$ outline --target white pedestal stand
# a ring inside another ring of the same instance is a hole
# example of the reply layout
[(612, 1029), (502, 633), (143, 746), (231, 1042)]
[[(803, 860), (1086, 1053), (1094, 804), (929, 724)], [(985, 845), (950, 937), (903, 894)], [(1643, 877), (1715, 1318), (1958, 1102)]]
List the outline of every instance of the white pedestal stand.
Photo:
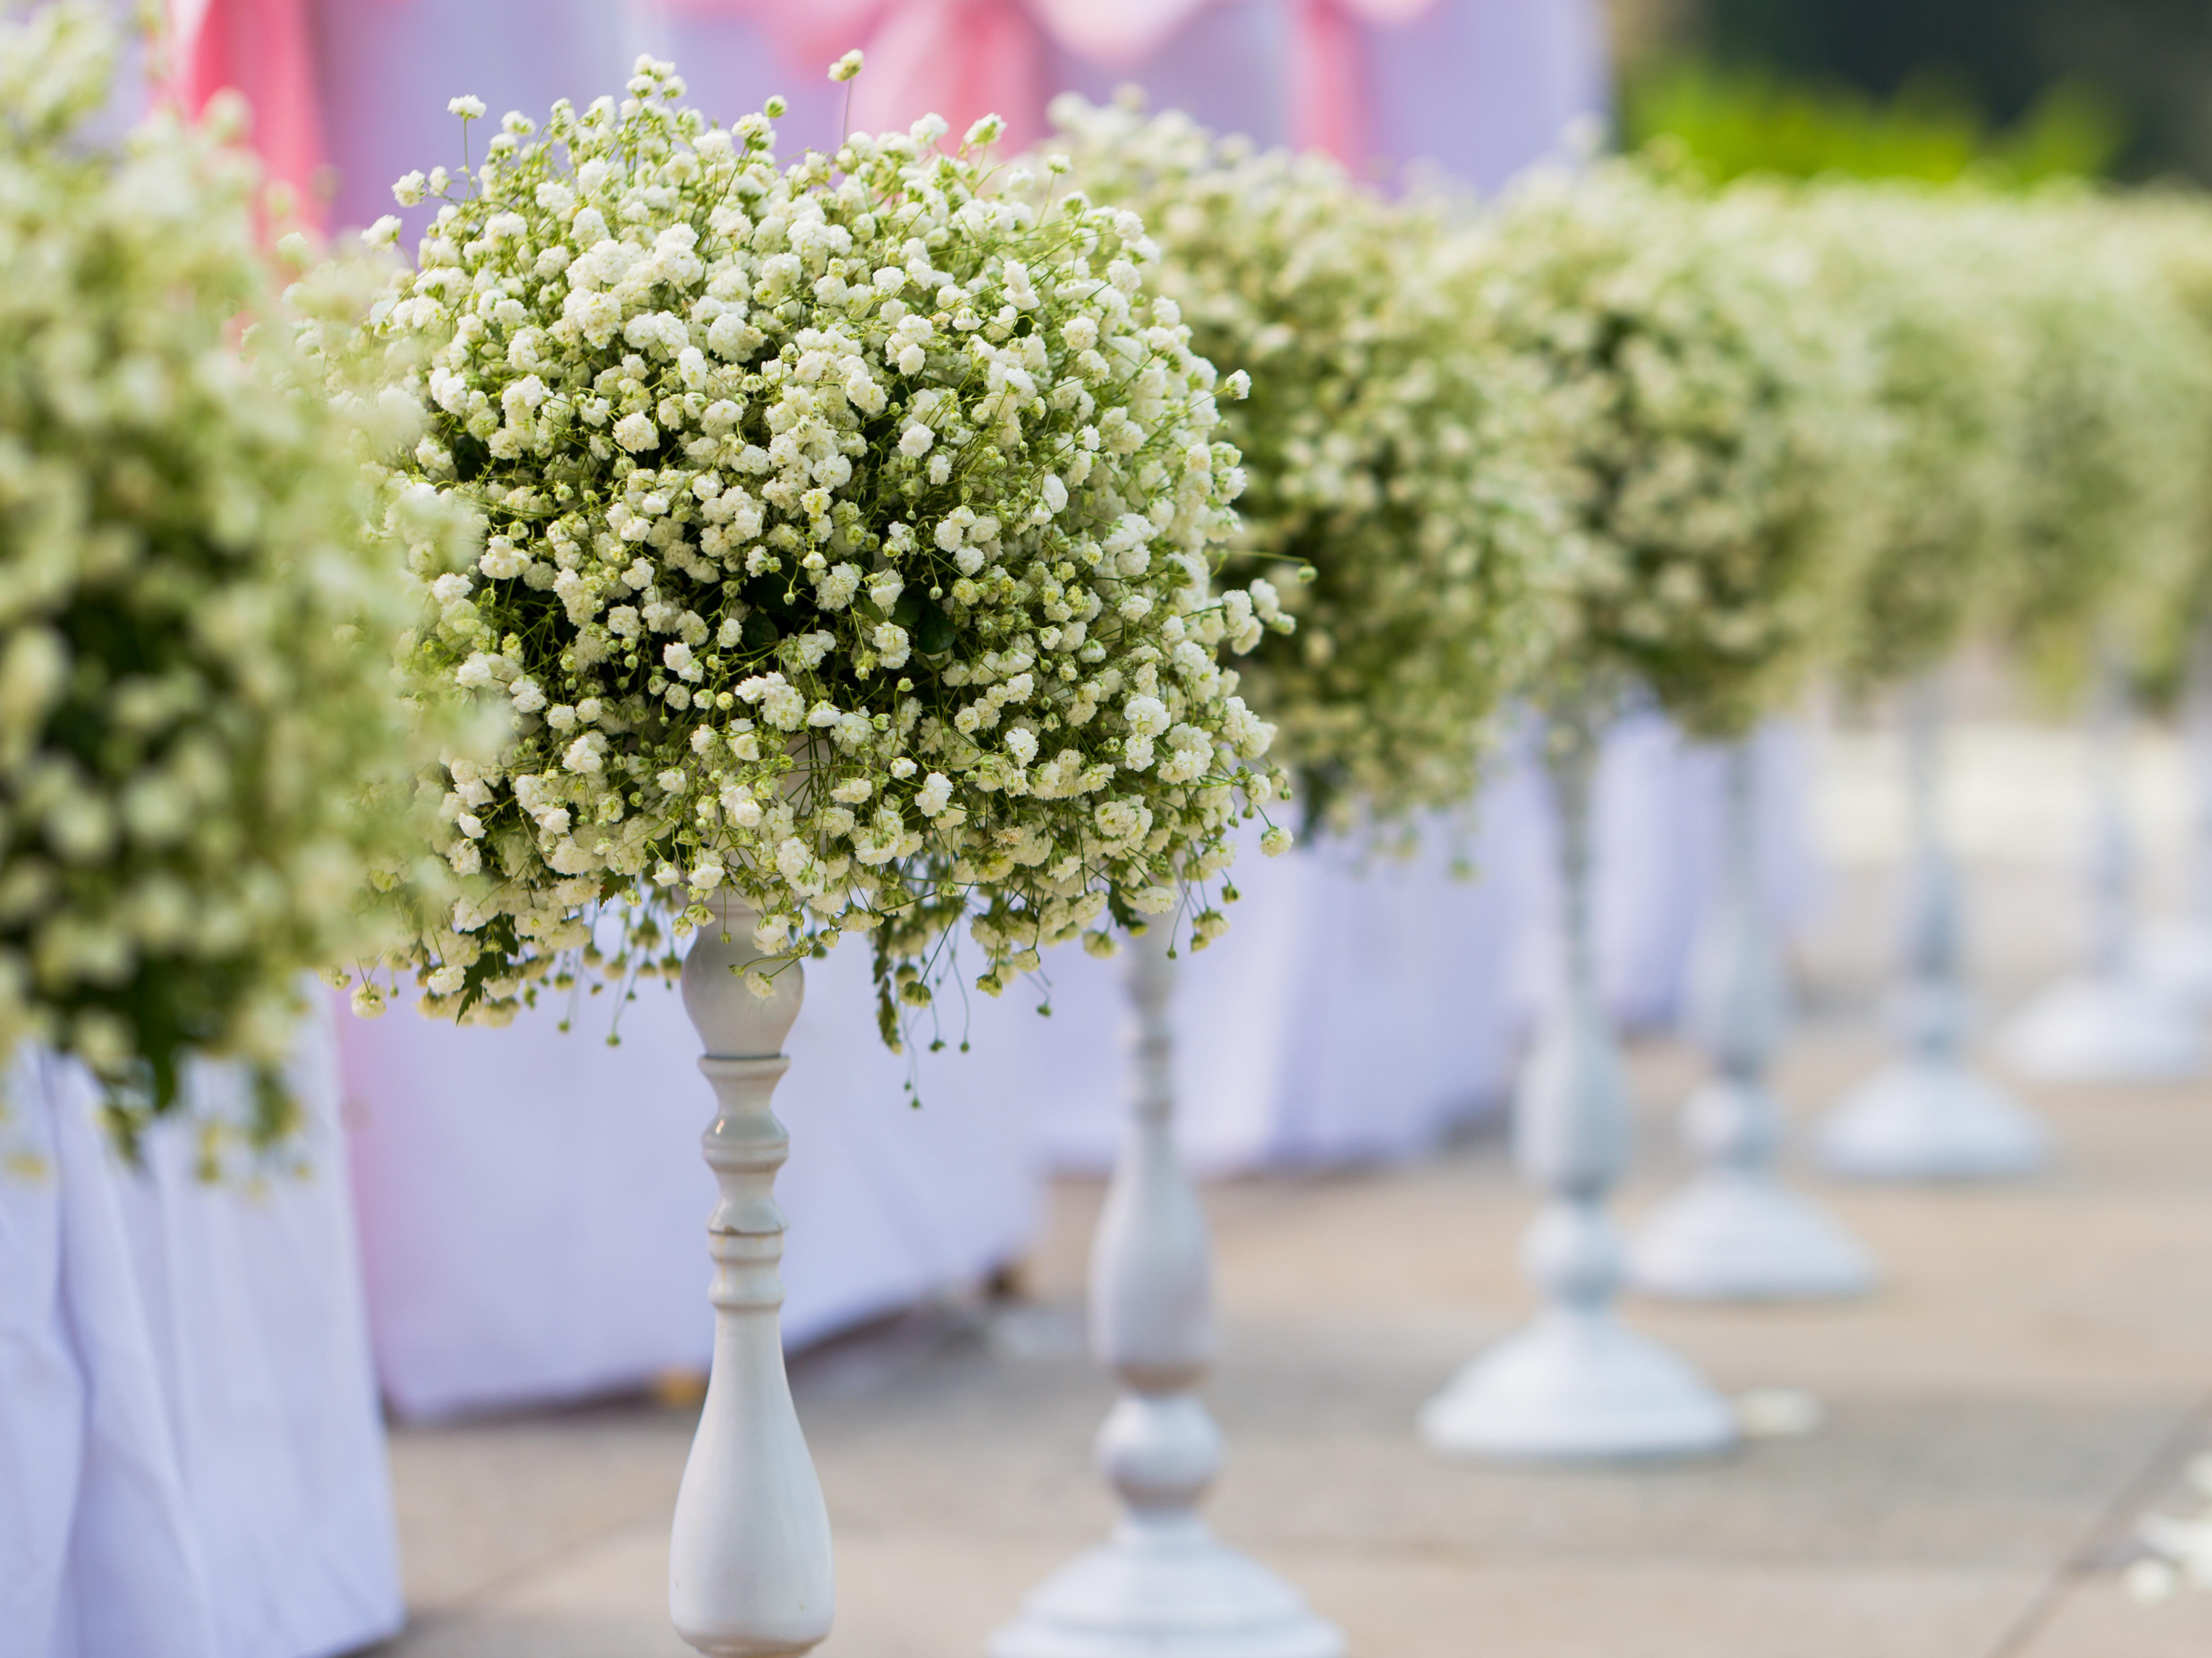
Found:
[(788, 1137), (770, 1110), (770, 1095), (790, 1064), (780, 1049), (802, 1005), (804, 975), (795, 963), (775, 972), (774, 995), (759, 999), (745, 987), (742, 973), (762, 958), (750, 940), (758, 916), (732, 896), (714, 896), (718, 920), (698, 933), (682, 970), (684, 1008), (705, 1043), (700, 1067), (713, 1085), (720, 1109), (702, 1141), (721, 1193), (708, 1223), (716, 1329), (710, 1382), (676, 1503), (670, 1568), (671, 1619), (686, 1643), (716, 1658), (769, 1658), (809, 1652), (830, 1634), (835, 1603), (828, 1515), (789, 1393), (779, 1326), (785, 1217), (772, 1197), (775, 1175), (787, 1157)]
[(1547, 734), (1547, 757), (1558, 807), (1565, 914), (1565, 993), (1547, 1017), (1521, 1078), (1516, 1102), (1516, 1155), (1526, 1177), (1547, 1190), (1548, 1201), (1525, 1238), (1523, 1261), (1545, 1303), (1534, 1321), (1471, 1361), (1419, 1413), (1420, 1433), (1431, 1447), (1443, 1453), (1526, 1461), (1656, 1459), (1716, 1453), (1737, 1437), (1731, 1407), (1683, 1361), (1620, 1323), (1613, 1308), (1620, 1250), (1604, 1204), (1628, 1158), (1629, 1129), (1621, 1068), (1596, 994), (1589, 915), (1589, 804), (1597, 749), (1594, 719), (1559, 720)]
[(1867, 1253), (1822, 1211), (1778, 1181), (1773, 1166), (1780, 1128), (1778, 1111), (1762, 1079), (1784, 1017), (1782, 975), (1758, 890), (1752, 750), (1740, 742), (1727, 752), (1724, 864), (1720, 898), (1699, 938), (1690, 987), (1692, 1028), (1710, 1054), (1717, 1072), (1691, 1096), (1685, 1111), (1685, 1136), (1704, 1165), (1686, 1187), (1662, 1204), (1636, 1236), (1630, 1255), (1630, 1278), (1638, 1288), (1674, 1298), (1719, 1301), (1839, 1297), (1864, 1293), (1875, 1278)]
[(1907, 1054), (1848, 1092), (1823, 1122), (1815, 1143), (1821, 1164), (1833, 1174), (1861, 1179), (1899, 1181), (1986, 1180), (2020, 1176), (2044, 1165), (2048, 1139), (2038, 1121), (2005, 1090), (1970, 1067), (1962, 1053), (1967, 1002), (1963, 987), (1957, 877), (1939, 827), (1941, 689), (1932, 675), (1911, 689), (1905, 709), (1913, 856), (1908, 927), (1908, 978), (1901, 999)]
[(1124, 1388), (1097, 1438), (1097, 1460), (1126, 1509), (1109, 1540), (1063, 1567), (1030, 1595), (1018, 1620), (992, 1637), (991, 1658), (1343, 1658), (1341, 1633), (1309, 1612), (1297, 1591), (1256, 1564), (1220, 1546), (1194, 1512), (1220, 1463), (1221, 1436), (1195, 1391), (1214, 1351), (1210, 1249), (1202, 1208), (1174, 1148), (1170, 1027), (1166, 1011), (1173, 978), (1163, 926), (1133, 944), (1129, 982), (1135, 1009), (1135, 1091), (1131, 1118), (1094, 1243), (1090, 1284), (1093, 1345)]
[(2201, 632), (2192, 654), (2184, 708), (2184, 734), (2196, 794), (2187, 908), (2183, 916), (2146, 928), (2142, 958), (2145, 975), (2155, 984), (2200, 1011), (2212, 1011), (2212, 629)]
[(2124, 800), (2123, 774), (2126, 727), (2125, 691), (2117, 663), (2102, 653), (2093, 691), (2089, 737), (2095, 823), (2092, 869), (2094, 935), (2090, 969), (2059, 981), (2032, 999), (2002, 1032), (1999, 1048), (2008, 1064), (2025, 1075), (2049, 1081), (2109, 1082), (2176, 1080), (2200, 1075), (2206, 1056), (2197, 1020), (2182, 999), (2149, 980), (2137, 957), (2131, 914), (2135, 853)]

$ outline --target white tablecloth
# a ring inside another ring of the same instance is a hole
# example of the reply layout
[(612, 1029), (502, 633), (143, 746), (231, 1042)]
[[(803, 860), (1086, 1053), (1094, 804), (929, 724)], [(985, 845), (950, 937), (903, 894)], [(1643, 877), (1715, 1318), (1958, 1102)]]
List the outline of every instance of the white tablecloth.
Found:
[[(302, 1049), (295, 1077), (310, 1117), (308, 1176), (273, 1178), (261, 1187), (203, 1184), (193, 1174), (191, 1129), (174, 1124), (150, 1134), (143, 1170), (123, 1167), (93, 1117), (93, 1086), (76, 1066), (26, 1059), (10, 1078), (9, 1114), (0, 1133), (0, 1651), (9, 1658), (301, 1658), (350, 1650), (396, 1631), (402, 1615), (382, 1431), (374, 1394), (327, 1027), (318, 1023)], [(229, 1108), (240, 1096), (237, 1072), (198, 1070), (190, 1083), (198, 1108)]]
[[(701, 1047), (673, 988), (653, 981), (622, 1012), (619, 1048), (609, 1047), (610, 996), (583, 999), (566, 1035), (556, 1029), (562, 1010), (545, 1005), (502, 1030), (456, 1028), (400, 1008), (372, 1023), (346, 1016), (341, 1027), (357, 1195), (379, 1373), (388, 1400), (409, 1417), (585, 1394), (637, 1383), (665, 1369), (703, 1366), (711, 1346), (705, 1223), (715, 1191), (697, 1143), (713, 1113), (713, 1095), (695, 1066)], [(974, 1053), (920, 1055), (920, 1108), (902, 1093), (909, 1066), (878, 1042), (865, 945), (849, 940), (827, 961), (808, 964), (805, 1005), (788, 1048), (793, 1065), (775, 1102), (793, 1144), (777, 1191), (793, 1225), (784, 1269), (786, 1337), (797, 1344), (976, 1279), (1027, 1251), (1038, 1215), (1034, 1090), (1044, 1079), (1005, 1065), (1026, 1023), (1041, 1023), (1018, 991), (998, 1003), (973, 997)], [(946, 1028), (957, 1039), (962, 1009), (947, 1007)]]
[[(1722, 845), (1723, 750), (1689, 741), (1659, 714), (1630, 714), (1608, 732), (1601, 758), (1593, 805), (1593, 920), (1601, 989), (1618, 1023), (1626, 1030), (1666, 1029), (1678, 1015), (1694, 936), (1717, 884)], [(1561, 964), (1556, 829), (1547, 792), (1531, 756), (1532, 729), (1485, 810), (1517, 827), (1518, 878), (1523, 890), (1513, 987), (1516, 1011), (1524, 1021), (1548, 1001)], [(1761, 887), (1771, 919), (1786, 932), (1802, 922), (1815, 902), (1818, 886), (1804, 816), (1807, 786), (1804, 734), (1791, 722), (1778, 720), (1754, 736), (1756, 834)]]
[[(1243, 894), (1230, 932), (1205, 950), (1182, 957), (1174, 1005), (1179, 1144), (1194, 1169), (1208, 1175), (1273, 1166), (1340, 1164), (1409, 1157), (1500, 1098), (1512, 1058), (1514, 1015), (1504, 980), (1519, 907), (1510, 882), (1454, 878), (1440, 835), (1408, 863), (1327, 845), (1266, 860), (1249, 844), (1231, 873)], [(1063, 1079), (1045, 1094), (1044, 1143), (1056, 1166), (1097, 1169), (1109, 1163), (1120, 1136), (1127, 1088), (1119, 1047), (1123, 1016), (1120, 965), (1061, 950), (1048, 962), (1057, 1008), (1049, 1034), (1062, 1057), (1023, 1054), (1007, 1063), (1050, 1068)], [(1480, 867), (1494, 869), (1509, 859), (1516, 825), (1495, 815), (1485, 818), (1470, 849)]]

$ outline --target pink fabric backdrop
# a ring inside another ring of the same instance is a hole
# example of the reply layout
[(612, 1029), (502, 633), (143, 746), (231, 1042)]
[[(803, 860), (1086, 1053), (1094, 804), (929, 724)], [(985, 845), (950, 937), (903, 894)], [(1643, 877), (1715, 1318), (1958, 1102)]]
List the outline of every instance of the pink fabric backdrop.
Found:
[[(825, 64), (849, 46), (863, 47), (869, 63), (853, 94), (852, 119), (862, 130), (902, 129), (926, 112), (943, 114), (957, 137), (983, 114), (996, 112), (1007, 119), (1007, 148), (1024, 149), (1045, 137), (1057, 54), (1111, 71), (1126, 72), (1155, 57), (1187, 28), (1212, 0), (823, 0), (802, 7), (777, 0), (669, 0), (672, 9), (697, 16), (743, 16), (757, 21), (791, 58)], [(1352, 166), (1365, 161), (1371, 148), (1368, 109), (1372, 78), (1364, 24), (1387, 27), (1407, 24), (1433, 9), (1437, 0), (1290, 0), (1291, 37), (1288, 78), (1294, 143), (1326, 150)]]
[(187, 111), (197, 116), (216, 92), (233, 88), (244, 95), (253, 112), (252, 139), (268, 177), (293, 189), (300, 217), (309, 224), (323, 224), (328, 204), (321, 92), (315, 70), (313, 43), (307, 0), (172, 0), (171, 16), (175, 35), (176, 94)]
[[(1115, 80), (1134, 78), (1215, 125), (1331, 153), (1350, 166), (1428, 158), (1468, 180), (1488, 186), (1553, 146), (1568, 118), (1599, 109), (1604, 98), (1594, 0), (638, 0), (623, 7), (544, 0), (538, 22), (572, 39), (626, 35), (632, 45), (691, 24), (739, 23), (772, 51), (787, 93), (814, 92), (797, 104), (844, 112), (820, 80), (828, 63), (852, 45), (866, 49), (869, 66), (851, 90), (851, 122), (862, 129), (903, 128), (925, 112), (944, 114), (957, 134), (985, 112), (1006, 117), (1009, 153), (1043, 137), (1049, 96), (1068, 86), (1097, 95)], [(179, 100), (196, 114), (218, 89), (237, 88), (255, 111), (252, 142), (270, 178), (293, 186), (304, 219), (325, 223), (336, 187), (339, 222), (374, 217), (363, 196), (383, 181), (331, 178), (329, 160), (352, 149), (336, 131), (368, 66), (331, 49), (337, 39), (381, 33), (360, 13), (417, 10), (424, 0), (171, 0)], [(498, 9), (447, 0), (439, 8), (452, 47), (441, 55), (447, 79), (501, 79), (499, 50), (470, 51), (475, 23)], [(1468, 100), (1470, 65), (1510, 62), (1516, 73), (1488, 78), (1482, 101)], [(1255, 67), (1271, 95), (1252, 97)]]

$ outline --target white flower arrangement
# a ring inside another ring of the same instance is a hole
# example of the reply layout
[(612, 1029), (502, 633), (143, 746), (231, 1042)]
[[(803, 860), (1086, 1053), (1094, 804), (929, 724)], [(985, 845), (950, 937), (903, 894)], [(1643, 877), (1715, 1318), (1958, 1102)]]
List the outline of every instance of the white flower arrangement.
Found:
[(1815, 259), (1789, 228), (1786, 200), (1745, 189), (1712, 198), (1668, 185), (1632, 163), (1600, 163), (1576, 175), (1540, 174), (1508, 200), (1488, 222), (1489, 295), (1510, 344), (1538, 361), (1570, 450), (1564, 484), (1573, 532), (1568, 550), (1569, 617), (1536, 695), (1551, 706), (1606, 702), (1638, 683), (1695, 735), (1733, 738), (1793, 694), (1816, 658), (1863, 550), (1868, 468), (1882, 445), (1864, 341), (1848, 319), (1817, 304)]
[(1807, 236), (1820, 257), (1825, 302), (1855, 313), (1870, 337), (1875, 367), (1875, 394), (1891, 426), (1878, 491), (1858, 507), (1879, 520), (1880, 536), (1863, 567), (1837, 641), (1840, 677), (1856, 692), (1894, 683), (1936, 667), (1986, 615), (2008, 548), (2017, 503), (2025, 335), (2018, 306), (2008, 303), (2016, 203), (1960, 185), (1848, 182), (1815, 185), (1803, 197)]
[[(126, 1138), (178, 1102), (180, 1065), (191, 1053), (242, 1057), (258, 1083), (246, 1133), (265, 1145), (283, 1134), (293, 1108), (276, 1076), (297, 1024), (301, 975), (374, 941), (361, 899), (370, 864), (398, 858), (402, 825), (369, 798), (405, 801), (417, 760), (392, 691), (390, 652), (408, 611), (362, 536), (350, 427), (319, 395), (320, 370), (295, 359), (255, 223), (255, 173), (235, 149), (234, 106), (197, 129), (157, 114), (115, 148), (100, 134), (118, 50), (103, 9), (65, 3), (0, 20), (0, 1052), (36, 1040), (83, 1059), (109, 1090), (112, 1120)], [(255, 320), (242, 354), (234, 340), (240, 318)]]
[[(429, 616), (409, 659), (421, 683), (505, 710), (512, 726), (495, 756), (447, 759), (441, 843), (462, 894), (396, 961), (422, 983), (426, 1012), (500, 1022), (550, 978), (670, 965), (662, 941), (709, 918), (707, 895), (726, 885), (763, 915), (757, 946), (793, 958), (858, 931), (873, 938), (884, 1036), (933, 995), (927, 956), (964, 914), (993, 994), (1050, 943), (1081, 936), (1096, 950), (1200, 890), (1199, 942), (1226, 925), (1204, 891), (1231, 859), (1231, 827), (1273, 795), (1270, 736), (1216, 656), (1259, 641), (1265, 598), (1210, 587), (1242, 474), (1218, 431), (1214, 377), (1172, 303), (1146, 292), (1154, 248), (1137, 216), (1067, 194), (994, 193), (980, 151), (998, 125), (980, 121), (957, 156), (939, 152), (939, 119), (777, 167), (771, 107), (723, 130), (687, 107), (672, 67), (645, 58), (622, 101), (505, 119), (478, 167), (401, 179), (399, 202), (441, 197), (434, 224), (376, 325), (422, 428), (392, 471), (480, 518), (482, 552), (465, 568), (418, 543), (407, 561)], [(625, 944), (604, 958), (590, 931), (596, 907), (617, 900), (630, 918)]]
[(2012, 553), (2000, 578), (1998, 624), (2032, 667), (2061, 685), (2076, 676), (2096, 648), (2112, 651), (2120, 661), (2140, 661), (2203, 561), (2207, 529), (2203, 452), (2212, 440), (2212, 361), (2206, 332), (2182, 304), (2160, 246), (2125, 206), (2093, 195), (2053, 195), (2018, 209), (2009, 241), (2011, 282), (2002, 299), (2018, 307), (2026, 337)]
[(1137, 99), (1101, 108), (1066, 94), (1052, 111), (1079, 184), (1141, 212), (1164, 251), (1158, 282), (1194, 331), (1195, 347), (1251, 390), (1224, 422), (1249, 474), (1237, 567), (1262, 571), (1251, 589), (1264, 610), (1295, 616), (1297, 632), (1261, 641), (1245, 671), (1251, 697), (1281, 729), (1275, 753), (1295, 775), (1310, 822), (1389, 821), (1468, 802), (1500, 698), (1540, 659), (1547, 632), (1530, 594), (1554, 554), (1557, 530), (1533, 378), (1491, 335), (1457, 216), (1441, 200), (1386, 200), (1322, 156), (1255, 151), (1244, 139), (1217, 137), (1175, 112), (1147, 118)]
[(2099, 203), (2100, 240), (2113, 256), (2126, 249), (2161, 292), (2159, 299), (2120, 322), (2123, 344), (2148, 350), (2153, 343), (2140, 331), (2146, 321), (2157, 331), (2156, 355), (2131, 370), (2143, 408), (2135, 417), (2157, 422), (2136, 440), (2148, 450), (2141, 460), (2159, 471), (2136, 507), (2157, 520), (2142, 534), (2142, 573), (2118, 602), (2117, 643), (2124, 647), (2138, 693), (2154, 704), (2170, 705), (2180, 692), (2212, 623), (2212, 474), (2202, 459), (2212, 448), (2212, 213), (2198, 191), (2159, 191), (2104, 198)]

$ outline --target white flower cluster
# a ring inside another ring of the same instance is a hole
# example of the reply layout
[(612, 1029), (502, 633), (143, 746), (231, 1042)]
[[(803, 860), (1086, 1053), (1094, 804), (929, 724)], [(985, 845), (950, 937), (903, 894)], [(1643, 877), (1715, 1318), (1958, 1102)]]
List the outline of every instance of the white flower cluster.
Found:
[(1239, 552), (1265, 572), (1252, 586), (1261, 622), (1292, 614), (1297, 630), (1259, 645), (1245, 673), (1252, 697), (1282, 729), (1276, 753), (1293, 772), (1310, 819), (1395, 818), (1468, 801), (1500, 697), (1539, 661), (1547, 640), (1530, 590), (1551, 564), (1558, 531), (1530, 365), (1503, 350), (1491, 330), (1457, 218), (1443, 202), (1384, 199), (1323, 157), (1255, 151), (1243, 140), (1217, 138), (1177, 112), (1146, 118), (1136, 100), (1098, 108), (1069, 94), (1052, 112), (1081, 185), (1141, 212), (1164, 248), (1159, 282), (1195, 331), (1195, 346), (1251, 392), (1223, 413), (1248, 475)]
[(1638, 683), (1695, 734), (1734, 737), (1790, 695), (1816, 661), (1877, 519), (1864, 510), (1885, 436), (1864, 329), (1820, 300), (1817, 263), (1784, 198), (1743, 189), (1714, 198), (1672, 187), (1632, 163), (1607, 163), (1574, 176), (1540, 175), (1509, 200), (1487, 224), (1488, 294), (1510, 345), (1537, 362), (1571, 451), (1562, 483), (1573, 531), (1562, 550), (1572, 603), (1558, 652), (1534, 692), (1551, 703), (1606, 699)]
[(2061, 195), (2015, 206), (2008, 238), (2010, 281), (1987, 297), (2017, 308), (2027, 340), (2021, 378), (2021, 446), (2014, 465), (2014, 554), (1998, 576), (1997, 625), (2034, 667), (2062, 683), (2077, 676), (2094, 645), (2116, 652), (2135, 669), (2154, 671), (2181, 653), (2212, 598), (2206, 452), (2212, 451), (2212, 231), (2198, 206), (2171, 221), (2129, 198)]
[[(421, 681), (507, 711), (511, 735), (494, 756), (447, 761), (441, 842), (462, 894), (406, 953), (433, 1013), (498, 1021), (574, 962), (605, 967), (589, 934), (594, 906), (620, 898), (637, 921), (626, 955), (708, 918), (705, 896), (726, 884), (761, 914), (759, 948), (795, 957), (854, 931), (873, 936), (885, 1031), (932, 994), (922, 958), (962, 915), (987, 959), (980, 985), (994, 993), (1047, 944), (1167, 914), (1229, 864), (1232, 824), (1273, 794), (1268, 726), (1249, 711), (1217, 654), (1255, 642), (1266, 597), (1210, 586), (1243, 475), (1218, 430), (1214, 376), (1172, 302), (1146, 291), (1154, 249), (1137, 216), (1069, 196), (994, 195), (981, 159), (939, 152), (939, 120), (777, 167), (770, 111), (721, 129), (681, 104), (683, 82), (648, 58), (623, 100), (506, 118), (477, 169), (402, 179), (399, 202), (444, 198), (378, 326), (422, 428), (394, 473), (478, 515), (482, 549), (465, 568), (416, 541), (407, 559), (428, 616), (410, 659)], [(1209, 903), (1194, 923), (1202, 938), (1224, 924)]]
[[(275, 1078), (297, 1019), (300, 975), (345, 956), (363, 940), (361, 896), (369, 860), (396, 857), (400, 824), (363, 803), (380, 781), (404, 802), (416, 762), (390, 689), (392, 644), (406, 625), (405, 604), (362, 537), (349, 427), (319, 395), (321, 375), (293, 359), (254, 222), (254, 173), (212, 134), (157, 116), (113, 149), (99, 135), (118, 51), (104, 8), (61, 3), (0, 20), (0, 1051), (34, 1039), (82, 1057), (111, 1089), (112, 1118), (127, 1133), (176, 1102), (179, 1065), (188, 1052), (240, 1054), (258, 1066), (252, 1137), (273, 1140), (290, 1108)], [(240, 316), (261, 319), (243, 354), (234, 342)]]
[(1808, 236), (1820, 258), (1822, 304), (1856, 316), (1870, 333), (1878, 402), (1890, 425), (1879, 490), (1847, 507), (1881, 525), (1837, 640), (1841, 677), (1856, 691), (1893, 683), (1936, 666), (1970, 627), (1984, 621), (2013, 545), (2020, 497), (2015, 472), (2021, 456), (2027, 331), (2020, 307), (2003, 297), (2015, 289), (2017, 203), (1958, 185), (1830, 183), (1810, 188), (1804, 199)]

